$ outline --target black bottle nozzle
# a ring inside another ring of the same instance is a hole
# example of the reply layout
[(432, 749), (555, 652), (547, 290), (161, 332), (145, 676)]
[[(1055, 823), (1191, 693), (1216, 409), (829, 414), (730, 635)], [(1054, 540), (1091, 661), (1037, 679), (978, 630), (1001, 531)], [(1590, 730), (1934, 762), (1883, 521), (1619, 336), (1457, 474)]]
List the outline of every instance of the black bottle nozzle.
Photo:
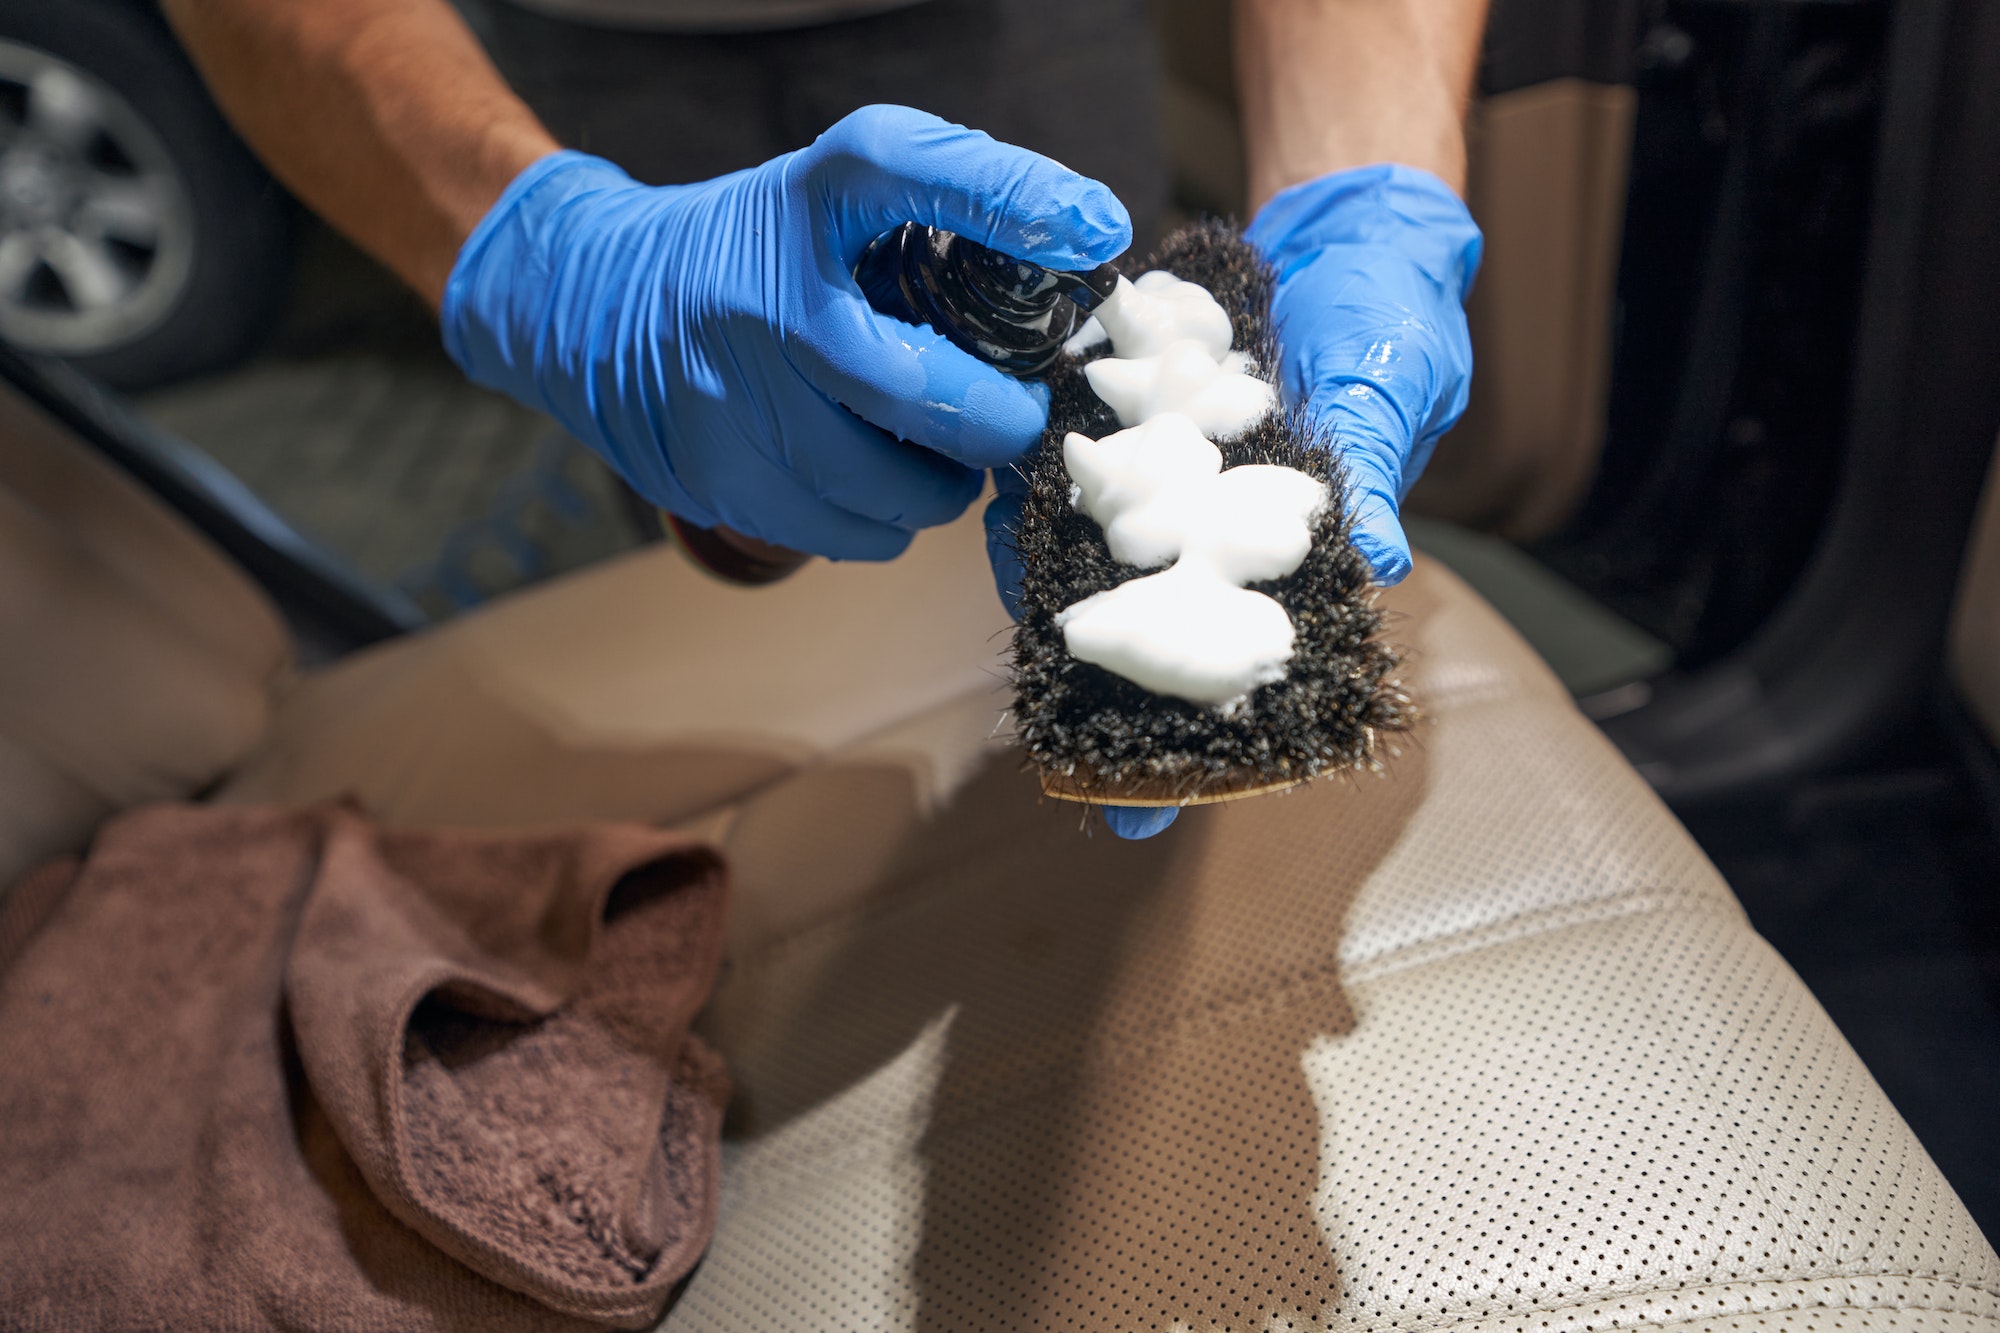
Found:
[[(872, 308), (908, 323), (929, 326), (972, 355), (1017, 378), (1032, 378), (1053, 364), (1078, 323), (1116, 290), (1119, 274), (1108, 264), (1082, 272), (1055, 270), (1009, 256), (948, 231), (911, 222), (900, 225), (872, 241), (855, 267), (854, 278)], [(667, 524), (691, 558), (726, 581), (757, 586), (779, 580), (803, 565), (809, 557), (720, 528), (703, 530), (667, 515)]]

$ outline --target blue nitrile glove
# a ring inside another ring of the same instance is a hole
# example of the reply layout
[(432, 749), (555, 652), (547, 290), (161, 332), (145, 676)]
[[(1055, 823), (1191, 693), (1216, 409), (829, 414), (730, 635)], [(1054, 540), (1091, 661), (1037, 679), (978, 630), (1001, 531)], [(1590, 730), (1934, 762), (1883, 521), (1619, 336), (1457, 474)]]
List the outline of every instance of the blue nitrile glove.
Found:
[(876, 105), (848, 115), (809, 147), (752, 169), (691, 186), (642, 187), (606, 161), (569, 151), (542, 158), (518, 176), (463, 245), (445, 291), (441, 319), (446, 348), (469, 377), (550, 414), (654, 502), (699, 526), (722, 524), (751, 537), (836, 558), (888, 559), (903, 551), (915, 529), (951, 520), (978, 494), (981, 469), (1014, 461), (1046, 427), (1046, 394), (988, 367), (935, 333), (882, 316), (864, 302), (850, 271), (874, 237), (907, 220), (942, 226), (1020, 258), (1063, 269), (1087, 269), (1120, 253), (1131, 240), (1128, 214), (1108, 189), (1045, 158), (909, 108)]
[[(1464, 205), (1443, 181), (1420, 169), (1376, 164), (1329, 175), (1282, 191), (1263, 207), (1244, 233), (1277, 270), (1273, 312), (1280, 338), (1280, 385), (1287, 403), (1305, 403), (1312, 417), (1329, 432), (1345, 464), (1356, 521), (1354, 540), (1382, 584), (1398, 583), (1411, 569), (1410, 549), (1398, 517), (1398, 505), (1425, 465), (1435, 444), (1466, 408), (1472, 357), (1463, 303), (1479, 263), (1483, 237)], [(1010, 537), (1021, 506), (1018, 486), (1004, 486), (986, 512), (989, 551), (1003, 602), (1016, 615), (1021, 568)], [(1174, 809), (1106, 807), (1107, 824), (1122, 838), (1150, 837), (1172, 822)]]
[(1398, 517), (1398, 504), (1417, 479), (1437, 442), (1465, 410), (1473, 366), (1464, 304), (1481, 257), (1482, 234), (1456, 193), (1431, 173), (1400, 165), (1376, 165), (1340, 172), (1286, 189), (1267, 202), (1244, 232), (1277, 272), (1272, 308), (1280, 343), (1280, 386), (1287, 403), (1305, 403), (1312, 418), (1329, 432), (1345, 466), (1356, 520), (1353, 539), (1383, 585), (1400, 582), (1411, 569), (1411, 551)]

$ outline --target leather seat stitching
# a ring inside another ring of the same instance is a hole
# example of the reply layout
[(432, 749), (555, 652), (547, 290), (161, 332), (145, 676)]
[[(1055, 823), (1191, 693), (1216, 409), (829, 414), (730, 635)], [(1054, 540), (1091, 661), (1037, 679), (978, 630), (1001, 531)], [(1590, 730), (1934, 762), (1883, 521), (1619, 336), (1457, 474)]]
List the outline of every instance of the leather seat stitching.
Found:
[[(1692, 1299), (1707, 1293), (1772, 1289), (1818, 1283), (1897, 1280), (1921, 1283), (2000, 1300), (2000, 1292), (1977, 1284), (1916, 1272), (1862, 1272), (1806, 1275), (1782, 1279), (1705, 1284), (1697, 1287), (1641, 1287), (1599, 1294), (1587, 1294), (1574, 1300), (1517, 1311), (1503, 1311), (1463, 1316), (1436, 1323), (1416, 1323), (1407, 1333), (1441, 1333), (1448, 1329), (1556, 1314), (1622, 1299), (1644, 1299), (1661, 1296)], [(1649, 1321), (1628, 1325), (1607, 1322), (1607, 1328), (1661, 1328), (1722, 1318), (1748, 1318), (1812, 1308), (1923, 1310), (1964, 1314), (1973, 1318), (2000, 1320), (1998, 1316), (1945, 1304), (1834, 1303), (1822, 1300), (1765, 1308), (1694, 1315), (1664, 1323)]]
[[(1620, 891), (1597, 898), (1526, 911), (1456, 932), (1420, 940), (1347, 963), (1348, 980), (1368, 980), (1504, 944), (1537, 937), (1570, 928), (1647, 912), (1677, 909), (1722, 909), (1724, 904), (1704, 889), (1649, 886)], [(1732, 902), (1728, 904), (1732, 915), (1741, 916), (1741, 909)]]

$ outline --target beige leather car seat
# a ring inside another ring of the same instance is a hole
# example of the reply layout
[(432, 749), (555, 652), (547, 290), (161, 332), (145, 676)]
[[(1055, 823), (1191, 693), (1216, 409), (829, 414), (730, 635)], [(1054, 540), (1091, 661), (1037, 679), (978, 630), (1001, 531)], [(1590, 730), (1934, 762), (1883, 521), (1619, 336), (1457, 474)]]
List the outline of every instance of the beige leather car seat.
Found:
[(184, 796), (214, 782), (263, 738), (275, 688), (290, 662), (286, 632), (276, 613), (231, 564), (109, 465), (79, 448), (55, 422), (12, 388), (0, 383), (0, 799), (0, 886), (47, 856), (79, 846), (107, 813), (145, 801)]
[[(594, 813), (682, 821), (726, 847), (737, 884), (730, 966), (706, 1022), (738, 1078), (720, 1231), (667, 1330), (1185, 1330), (1994, 1329), (2000, 1326), (2000, 1259), (1800, 981), (1758, 937), (1701, 853), (1514, 633), (1448, 573), (1426, 561), (1385, 599), (1429, 720), (1380, 774), (1188, 813), (1161, 838), (1127, 845), (1088, 828), (1076, 807), (1044, 800), (996, 734), (1005, 625), (989, 590), (976, 518), (927, 534), (892, 566), (814, 566), (779, 588), (744, 592), (707, 584), (669, 550), (649, 550), (517, 596), (433, 632), (376, 648), (293, 685), (273, 671), (274, 720), (221, 799), (302, 800), (350, 789), (387, 818), (511, 822)], [(17, 696), (0, 735), (42, 700), (75, 701), (49, 674), (82, 617), (126, 614), (123, 602), (59, 603), (46, 591), (0, 604), (0, 652)], [(208, 761), (239, 743), (226, 709)], [(206, 763), (174, 770), (191, 791)], [(7, 587), (42, 578), (31, 559)]]

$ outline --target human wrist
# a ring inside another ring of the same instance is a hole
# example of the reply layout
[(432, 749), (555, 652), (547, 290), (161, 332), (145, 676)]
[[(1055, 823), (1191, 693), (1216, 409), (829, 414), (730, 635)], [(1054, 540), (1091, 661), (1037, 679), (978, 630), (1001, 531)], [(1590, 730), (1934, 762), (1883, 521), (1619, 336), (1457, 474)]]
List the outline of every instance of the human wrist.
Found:
[(1429, 171), (1462, 191), (1467, 167), (1463, 120), (1474, 83), (1487, 0), (1241, 0), (1232, 5), (1237, 85), (1245, 134), (1247, 188), (1252, 210), (1281, 191), (1325, 175), (1382, 162), (1398, 162)]
[(455, 243), (438, 269), (440, 291), (458, 252), (512, 184), (537, 163), (562, 151), (561, 146), (530, 118), (524, 125), (511, 117), (491, 126), (467, 154), (468, 162), (463, 170), (436, 180), (432, 187), (437, 196), (436, 205), (450, 225)]
[(1281, 141), (1259, 143), (1246, 157), (1246, 191), (1253, 213), (1278, 194), (1327, 176), (1375, 165), (1396, 163), (1427, 172), (1461, 195), (1467, 181), (1468, 159), (1460, 113), (1447, 114), (1413, 112), (1395, 124), (1393, 132), (1371, 133), (1368, 128), (1349, 125), (1326, 127), (1320, 137), (1265, 135)]

